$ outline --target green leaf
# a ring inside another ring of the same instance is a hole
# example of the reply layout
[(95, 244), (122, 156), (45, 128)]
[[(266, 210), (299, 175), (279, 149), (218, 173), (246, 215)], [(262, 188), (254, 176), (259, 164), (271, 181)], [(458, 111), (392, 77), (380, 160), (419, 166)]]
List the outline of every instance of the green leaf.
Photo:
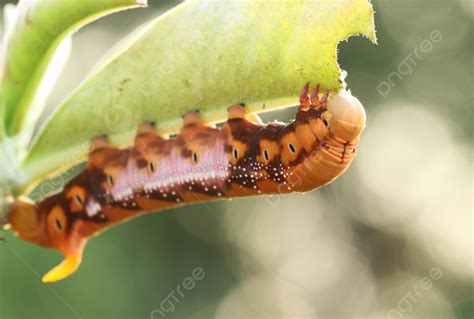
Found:
[[(41, 0), (37, 1), (22, 1), (15, 10), (16, 16), (5, 40), (4, 62), (0, 71), (2, 85), (0, 91), (0, 127), (4, 124), (7, 135), (14, 136), (21, 132), (25, 137), (21, 142), (26, 143), (41, 112), (49, 89), (55, 80), (54, 72), (56, 67), (60, 71), (63, 60), (67, 57), (67, 48), (68, 44), (64, 42), (73, 32), (88, 23), (110, 13), (134, 7), (142, 6), (147, 3), (139, 0), (70, 0), (66, 1), (58, 0)], [(61, 47), (66, 50), (60, 51)]]
[(68, 163), (84, 160), (85, 148), (89, 139), (99, 134), (108, 134), (116, 145), (124, 146), (131, 143), (137, 126), (144, 120), (156, 120), (160, 132), (173, 132), (179, 129), (184, 111), (198, 108), (206, 121), (217, 121), (225, 118), (228, 105), (244, 101), (250, 111), (262, 111), (296, 104), (299, 92), (306, 82), (320, 83), (323, 89), (340, 90), (344, 85), (336, 59), (338, 43), (353, 35), (361, 34), (376, 42), (372, 7), (367, 0), (252, 1), (195, 1), (184, 3), (151, 23), (121, 43), (107, 61), (74, 92), (66, 99), (41, 130), (22, 166), (25, 174), (19, 185), (24, 186)]

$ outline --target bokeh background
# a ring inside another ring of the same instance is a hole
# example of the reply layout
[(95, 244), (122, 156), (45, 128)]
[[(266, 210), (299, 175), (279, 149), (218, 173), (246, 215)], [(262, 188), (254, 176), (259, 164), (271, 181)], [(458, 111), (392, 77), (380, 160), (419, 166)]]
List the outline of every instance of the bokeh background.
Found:
[[(33, 246), (6, 233), (7, 243), (0, 244), (0, 319), (39, 318), (213, 318), (217, 319), (276, 318), (474, 318), (473, 216), (472, 132), (473, 90), (473, 2), (469, 0), (374, 0), (378, 47), (363, 38), (354, 38), (340, 45), (339, 62), (348, 73), (347, 85), (367, 108), (368, 123), (359, 148), (359, 156), (347, 173), (328, 186), (306, 194), (242, 199), (190, 206), (142, 217), (110, 230), (89, 242), (81, 268), (73, 277), (52, 285), (41, 284), (40, 276), (61, 260), (58, 253)], [(88, 25), (74, 36), (71, 58), (48, 102), (51, 110), (75, 87), (108, 49), (131, 30), (176, 5), (179, 1), (149, 0), (150, 7), (115, 14)], [(294, 110), (288, 109), (262, 115), (265, 120), (291, 120)]]

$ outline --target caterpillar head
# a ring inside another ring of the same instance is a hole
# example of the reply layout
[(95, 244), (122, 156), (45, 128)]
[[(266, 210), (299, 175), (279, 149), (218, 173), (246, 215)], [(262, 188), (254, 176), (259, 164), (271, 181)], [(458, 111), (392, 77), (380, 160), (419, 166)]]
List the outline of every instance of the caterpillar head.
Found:
[(63, 279), (76, 271), (80, 264), (84, 247), (86, 243), (85, 237), (80, 234), (78, 230), (79, 223), (70, 226), (70, 221), (63, 206), (59, 204), (49, 205), (48, 209), (44, 206), (33, 203), (27, 198), (21, 197), (15, 200), (11, 207), (9, 217), (9, 221), (15, 234), (19, 237), (25, 240), (42, 246), (59, 250), (65, 256), (65, 260), (59, 265), (47, 273), (43, 278), (43, 282), (51, 282)]
[(366, 114), (364, 108), (359, 100), (348, 92), (340, 92), (327, 101), (327, 118), (329, 130), (337, 137), (345, 141), (350, 142), (358, 138), (365, 126), (366, 118)]
[(17, 236), (27, 241), (32, 242), (45, 247), (51, 247), (52, 245), (46, 228), (45, 215), (43, 214), (39, 214), (37, 205), (27, 198), (21, 197), (15, 200), (10, 209), (9, 220), (13, 230)]
[[(330, 92), (326, 91), (320, 99), (319, 94), (319, 85), (316, 86), (310, 96), (308, 96), (309, 82), (303, 88), (300, 95), (300, 103), (296, 117), (296, 133), (299, 140), (309, 152), (316, 139), (321, 142), (326, 140), (330, 137), (335, 137), (339, 144), (357, 143), (360, 135), (365, 127), (366, 115), (364, 108), (358, 99), (352, 95), (347, 91), (343, 91), (333, 94), (330, 98)], [(304, 127), (307, 122), (310, 127)]]

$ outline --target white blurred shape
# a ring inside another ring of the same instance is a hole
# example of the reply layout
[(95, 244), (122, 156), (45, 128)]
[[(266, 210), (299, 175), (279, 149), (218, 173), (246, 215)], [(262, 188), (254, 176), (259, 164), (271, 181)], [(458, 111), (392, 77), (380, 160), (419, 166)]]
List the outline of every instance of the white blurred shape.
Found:
[(439, 259), (447, 268), (460, 274), (474, 278), (473, 262), (474, 258), (473, 231), (474, 227), (472, 215), (472, 162), (467, 159), (466, 152), (459, 146), (453, 145), (433, 161), (431, 168), (435, 174), (427, 173), (424, 177), (427, 183), (434, 185), (431, 200), (427, 201), (420, 210), (421, 216), (412, 229), (418, 233), (423, 244), (433, 259)]
[(364, 207), (362, 219), (371, 224), (404, 234), (409, 238), (417, 238), (431, 254), (435, 261), (459, 273), (472, 276), (474, 271), (472, 267), (473, 247), (472, 235), (473, 229), (471, 196), (472, 192), (472, 168), (468, 153), (456, 138), (447, 122), (432, 112), (418, 105), (404, 105), (381, 105), (379, 113), (373, 114), (366, 133), (362, 138), (357, 167), (364, 187), (358, 189)]
[(474, 16), (474, 1), (472, 0), (458, 0), (461, 6), (464, 10), (467, 13), (471, 15), (471, 17)]
[[(237, 271), (239, 276), (245, 280), (256, 273), (265, 276), (286, 287), (287, 291), (296, 291), (297, 295), (292, 295), (288, 298), (304, 298), (306, 306), (318, 314), (341, 317), (357, 314), (368, 314), (375, 300), (375, 292), (374, 281), (371, 275), (366, 261), (357, 254), (352, 242), (352, 231), (338, 208), (334, 204), (334, 199), (323, 195), (316, 191), (311, 193), (301, 195), (279, 196), (245, 200), (245, 205), (240, 201), (233, 201), (233, 205), (227, 205), (228, 210), (224, 220), (226, 232), (231, 242), (240, 248), (240, 267)], [(239, 303), (244, 303), (241, 292), (234, 292), (230, 301), (224, 301), (226, 312), (234, 307), (239, 308)], [(267, 295), (259, 293), (252, 297), (255, 304), (267, 303)], [(290, 318), (280, 314), (280, 318)], [(254, 203), (251, 207), (248, 202)]]
[(395, 202), (411, 205), (417, 204), (429, 199), (432, 189), (424, 178), (427, 173), (433, 173), (431, 167), (433, 160), (451, 144), (449, 131), (440, 119), (431, 113), (423, 110), (415, 105), (394, 105), (381, 107), (384, 111), (374, 115), (366, 133), (362, 138), (358, 161), (361, 179), (373, 192)]
[(277, 196), (262, 198), (248, 199), (254, 204), (243, 210), (241, 201), (233, 201), (232, 205), (226, 205), (227, 211), (224, 218), (225, 230), (231, 242), (244, 249), (249, 251), (263, 263), (269, 267), (273, 267), (280, 264), (282, 259), (286, 259), (299, 252), (303, 251), (312, 250), (320, 237), (337, 235), (341, 241), (350, 241), (351, 232), (350, 228), (341, 218), (336, 208), (326, 205), (322, 196), (313, 193), (309, 194), (296, 194), (284, 196)]
[(437, 279), (431, 277), (429, 269), (423, 276), (417, 277), (408, 273), (396, 273), (386, 277), (379, 281), (379, 309), (385, 309), (385, 312), (379, 311), (382, 315), (378, 318), (394, 319), (404, 318), (455, 318), (455, 315), (448, 299), (441, 293), (443, 286), (441, 283), (442, 277)]
[(278, 270), (278, 278), (295, 286), (302, 289), (306, 292), (305, 296), (310, 296), (311, 304), (322, 317), (350, 317), (358, 315), (364, 316), (371, 311), (376, 301), (375, 283), (366, 261), (357, 255), (354, 248), (338, 241), (336, 238), (320, 238), (311, 249), (294, 255), (290, 258), (283, 261)]
[(238, 286), (225, 297), (219, 306), (214, 317), (216, 319), (241, 318), (287, 318), (310, 319), (317, 319), (318, 317), (303, 298), (300, 291), (291, 288), (275, 279), (265, 276), (260, 276), (247, 279)]

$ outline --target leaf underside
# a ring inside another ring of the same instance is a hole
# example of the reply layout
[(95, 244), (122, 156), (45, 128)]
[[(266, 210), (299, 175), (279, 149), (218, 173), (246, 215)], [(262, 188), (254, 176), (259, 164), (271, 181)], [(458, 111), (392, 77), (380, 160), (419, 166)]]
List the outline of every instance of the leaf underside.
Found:
[(144, 120), (155, 120), (159, 131), (163, 133), (175, 132), (180, 128), (182, 113), (192, 109), (199, 109), (205, 121), (213, 122), (225, 119), (228, 105), (244, 102), (249, 111), (258, 112), (296, 104), (299, 91), (306, 82), (320, 83), (322, 88), (336, 92), (345, 87), (337, 61), (337, 44), (351, 36), (361, 34), (376, 42), (372, 8), (368, 0), (351, 0), (339, 1), (327, 0), (287, 1), (203, 1), (195, 0), (180, 5), (122, 41), (110, 54), (103, 64), (74, 92), (59, 106), (42, 128), (22, 164), (23, 178), (17, 183), (17, 190), (23, 190), (34, 181), (68, 165), (85, 160), (88, 141), (96, 135), (108, 134), (114, 144), (122, 146), (131, 144), (137, 126)]

